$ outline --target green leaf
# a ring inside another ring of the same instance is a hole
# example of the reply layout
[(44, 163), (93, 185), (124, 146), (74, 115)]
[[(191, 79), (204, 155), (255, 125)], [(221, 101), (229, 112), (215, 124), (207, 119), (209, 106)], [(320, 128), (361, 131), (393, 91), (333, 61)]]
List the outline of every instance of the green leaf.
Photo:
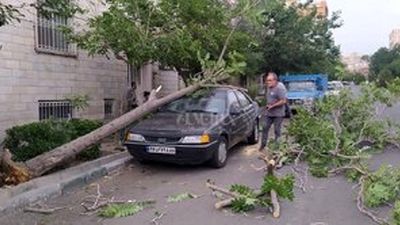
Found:
[(123, 204), (110, 204), (100, 211), (98, 215), (102, 217), (110, 218), (114, 218), (125, 217), (133, 215), (143, 210), (145, 207), (143, 204), (139, 203), (125, 203)]
[(294, 184), (295, 180), (293, 175), (287, 175), (283, 178), (279, 178), (273, 175), (267, 175), (264, 177), (264, 181), (262, 186), (261, 189), (263, 193), (268, 193), (272, 190), (276, 191), (279, 197), (285, 198), (291, 201), (294, 199), (294, 190), (293, 192)]
[(190, 199), (196, 198), (199, 197), (195, 195), (187, 192), (183, 193), (182, 193), (171, 196), (168, 197), (167, 202), (172, 203), (179, 202)]

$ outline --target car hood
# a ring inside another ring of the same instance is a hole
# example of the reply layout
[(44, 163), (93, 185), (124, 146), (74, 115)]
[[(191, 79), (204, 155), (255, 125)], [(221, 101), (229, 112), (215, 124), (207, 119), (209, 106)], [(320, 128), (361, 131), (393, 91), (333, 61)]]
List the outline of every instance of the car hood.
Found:
[(133, 132), (148, 135), (152, 135), (156, 134), (161, 135), (170, 135), (177, 136), (185, 134), (202, 134), (204, 131), (209, 129), (221, 119), (223, 115), (219, 115), (207, 113), (154, 113), (151, 117), (144, 120), (140, 122), (131, 128), (131, 132)]
[(298, 91), (290, 91), (287, 93), (288, 99), (301, 99), (314, 98), (318, 96), (320, 94), (316, 91), (306, 91), (302, 92)]

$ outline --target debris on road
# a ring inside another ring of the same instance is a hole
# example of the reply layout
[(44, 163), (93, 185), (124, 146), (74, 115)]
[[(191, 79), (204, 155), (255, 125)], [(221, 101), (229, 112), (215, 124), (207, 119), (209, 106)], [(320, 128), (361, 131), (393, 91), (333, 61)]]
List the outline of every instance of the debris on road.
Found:
[(81, 214), (86, 215), (91, 215), (96, 213), (100, 211), (98, 215), (102, 217), (111, 218), (124, 217), (128, 216), (133, 215), (154, 204), (156, 202), (152, 200), (143, 201), (131, 200), (117, 200), (113, 197), (109, 198), (103, 196), (100, 189), (100, 185), (96, 183), (96, 195), (89, 195), (82, 201), (81, 206), (85, 208), (86, 212)]
[(162, 219), (161, 218), (167, 213), (165, 212), (161, 213), (157, 211), (155, 212), (155, 216), (152, 220), (151, 223), (155, 225), (159, 225), (161, 223), (157, 222)]
[(39, 206), (35, 207), (28, 207), (24, 208), (24, 211), (27, 212), (37, 213), (44, 214), (51, 214), (57, 211), (64, 209), (66, 207), (58, 207), (50, 208), (43, 206)]
[(256, 190), (244, 185), (235, 184), (231, 186), (230, 190), (225, 189), (217, 186), (210, 180), (207, 181), (206, 186), (211, 189), (213, 193), (217, 192), (229, 197), (216, 203), (214, 208), (219, 209), (230, 206), (233, 211), (244, 213), (253, 209), (257, 206), (266, 207), (271, 207), (274, 219), (280, 217), (280, 206), (278, 197), (285, 198), (291, 200), (294, 198), (293, 188), (294, 184), (294, 177), (290, 175), (283, 178), (279, 178), (274, 175), (274, 171), (276, 170), (276, 161), (267, 155), (262, 153), (259, 158), (266, 163), (267, 173), (264, 178), (264, 181), (260, 190)]
[(105, 208), (101, 209), (98, 215), (102, 217), (109, 218), (117, 218), (130, 216), (135, 214), (143, 210), (153, 204), (152, 202), (134, 202), (132, 203), (123, 203), (121, 204), (117, 203), (113, 203), (106, 206)]
[(186, 193), (182, 193), (174, 195), (168, 197), (167, 202), (170, 203), (180, 202), (185, 200), (198, 198), (200, 196), (191, 193), (185, 192)]

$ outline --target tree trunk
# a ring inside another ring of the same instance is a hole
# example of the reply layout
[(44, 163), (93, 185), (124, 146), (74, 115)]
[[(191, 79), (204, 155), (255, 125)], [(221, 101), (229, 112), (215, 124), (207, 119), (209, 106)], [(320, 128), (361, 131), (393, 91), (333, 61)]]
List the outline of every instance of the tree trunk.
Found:
[(31, 178), (37, 177), (42, 175), (57, 166), (62, 164), (67, 160), (72, 158), (82, 151), (95, 144), (101, 140), (126, 127), (147, 114), (155, 110), (161, 106), (199, 89), (202, 83), (193, 85), (171, 94), (159, 99), (151, 99), (142, 105), (97, 129), (72, 141), (34, 158), (27, 161), (25, 163), (26, 170)]

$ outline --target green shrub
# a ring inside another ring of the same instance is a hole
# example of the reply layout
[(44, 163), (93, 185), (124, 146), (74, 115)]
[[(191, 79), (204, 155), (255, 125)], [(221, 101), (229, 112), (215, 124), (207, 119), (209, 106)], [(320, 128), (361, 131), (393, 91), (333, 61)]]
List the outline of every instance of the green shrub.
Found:
[[(51, 120), (31, 123), (24, 125), (12, 127), (6, 131), (5, 146), (7, 148), (12, 152), (14, 161), (25, 161), (44, 153), (87, 133), (101, 126), (100, 122), (82, 119), (73, 119), (68, 121)], [(79, 158), (84, 160), (96, 158), (100, 156), (100, 150), (98, 144), (86, 150), (77, 156)]]

